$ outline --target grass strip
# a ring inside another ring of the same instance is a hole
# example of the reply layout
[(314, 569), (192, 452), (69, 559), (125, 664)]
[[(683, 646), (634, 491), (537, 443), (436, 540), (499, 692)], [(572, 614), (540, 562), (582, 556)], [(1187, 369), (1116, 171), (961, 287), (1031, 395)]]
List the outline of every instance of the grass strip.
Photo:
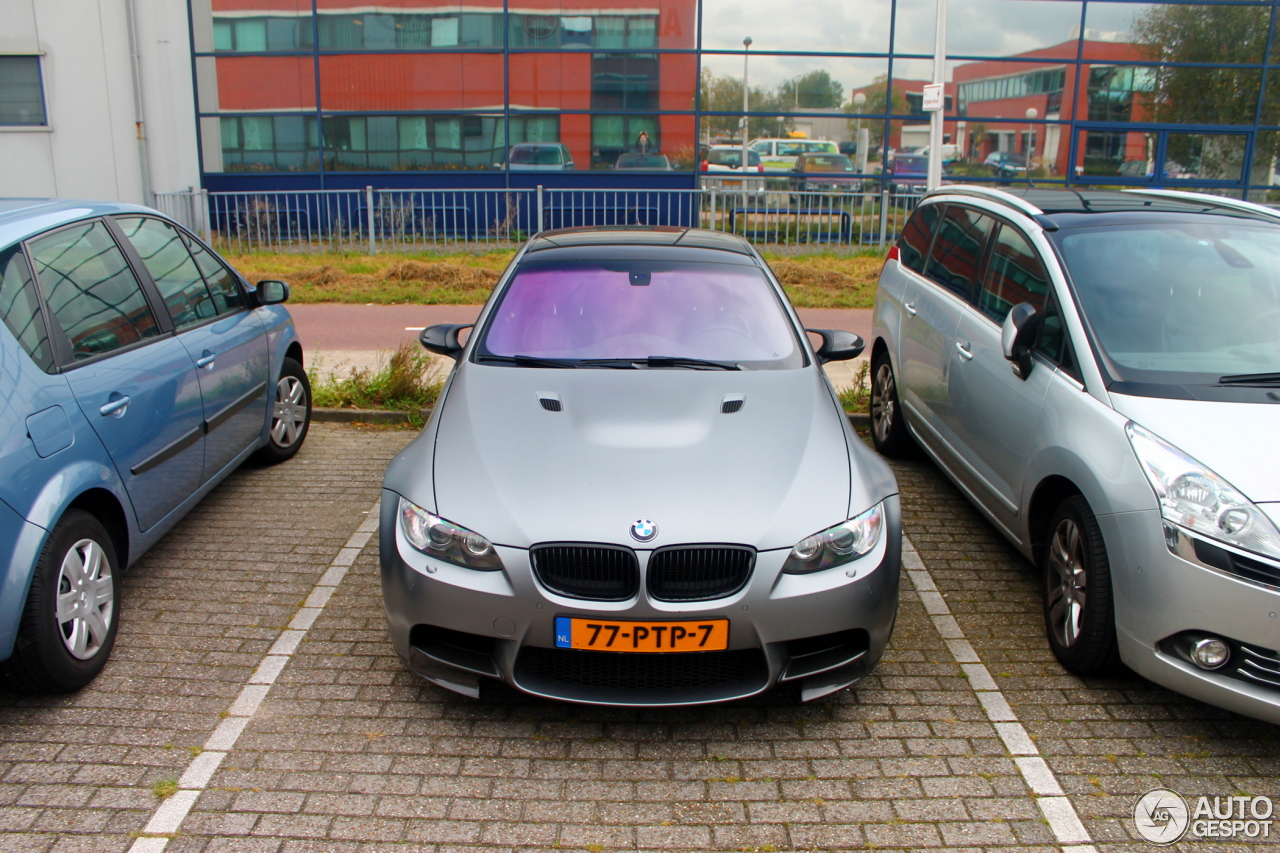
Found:
[(352, 367), (345, 374), (325, 372), (322, 359), (313, 359), (308, 369), (313, 405), (326, 408), (382, 409), (407, 412), (414, 427), (422, 426), (421, 410), (434, 404), (438, 398), (443, 382), (433, 369), (431, 356), (412, 343), (406, 342), (375, 368)]

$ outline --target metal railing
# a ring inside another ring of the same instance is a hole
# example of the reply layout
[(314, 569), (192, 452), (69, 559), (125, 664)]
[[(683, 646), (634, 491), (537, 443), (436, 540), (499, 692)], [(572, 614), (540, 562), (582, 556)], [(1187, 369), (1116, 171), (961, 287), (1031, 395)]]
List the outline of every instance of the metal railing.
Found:
[(510, 247), (541, 231), (574, 226), (629, 225), (696, 227), (738, 234), (759, 246), (822, 250), (879, 245), (893, 241), (921, 196), (872, 192), (794, 191), (783, 180), (744, 189), (717, 185), (685, 190), (552, 189), (543, 187), (519, 189), (411, 190), (387, 189), (238, 192), (182, 191), (156, 194), (156, 206), (221, 249), (231, 252), (305, 250), (408, 251), (447, 247)]

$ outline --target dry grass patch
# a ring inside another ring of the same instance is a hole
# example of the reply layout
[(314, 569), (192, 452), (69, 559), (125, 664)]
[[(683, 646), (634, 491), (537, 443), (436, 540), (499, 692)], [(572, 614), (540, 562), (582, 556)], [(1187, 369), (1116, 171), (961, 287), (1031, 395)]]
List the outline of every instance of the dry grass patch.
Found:
[[(227, 259), (252, 281), (277, 277), (291, 283), (293, 303), (483, 304), (515, 252), (509, 250), (480, 253), (358, 255), (339, 253), (292, 254), (272, 253), (227, 254)], [(797, 308), (871, 308), (876, 284), (884, 253), (865, 250), (852, 254), (807, 255), (764, 253)]]

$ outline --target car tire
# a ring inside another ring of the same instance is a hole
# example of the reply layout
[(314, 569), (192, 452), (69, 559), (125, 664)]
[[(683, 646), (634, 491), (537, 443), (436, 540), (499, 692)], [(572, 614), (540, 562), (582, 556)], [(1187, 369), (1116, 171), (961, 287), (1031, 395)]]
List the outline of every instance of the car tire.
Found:
[(1064, 668), (1079, 676), (1109, 675), (1120, 668), (1109, 563), (1099, 524), (1083, 496), (1073, 495), (1062, 502), (1052, 516), (1040, 553), (1046, 632), (1052, 651)]
[(294, 359), (285, 357), (271, 402), (272, 410), (267, 444), (257, 452), (256, 457), (259, 462), (266, 464), (277, 464), (293, 457), (301, 447), (307, 435), (311, 418), (311, 391), (308, 378), (301, 364)]
[(13, 654), (2, 666), (8, 686), (26, 693), (64, 693), (78, 690), (89, 684), (103, 669), (114, 644), (119, 620), (119, 565), (111, 537), (98, 518), (80, 509), (68, 510), (53, 529), (36, 565), (19, 626)]
[(871, 432), (875, 448), (883, 455), (890, 457), (899, 457), (907, 455), (913, 447), (913, 441), (906, 427), (905, 414), (900, 404), (897, 390), (896, 379), (888, 352), (882, 351), (876, 355), (872, 362), (870, 400)]

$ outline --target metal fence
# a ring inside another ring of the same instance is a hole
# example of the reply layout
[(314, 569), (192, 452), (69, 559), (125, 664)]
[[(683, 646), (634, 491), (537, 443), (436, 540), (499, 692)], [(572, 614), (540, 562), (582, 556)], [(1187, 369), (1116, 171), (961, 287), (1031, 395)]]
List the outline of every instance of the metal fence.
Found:
[(229, 252), (304, 250), (408, 251), (449, 246), (500, 247), (514, 245), (541, 231), (572, 226), (635, 225), (698, 227), (739, 234), (757, 245), (816, 249), (855, 248), (893, 241), (920, 195), (859, 192), (802, 192), (764, 186), (754, 189), (714, 186), (693, 190), (573, 190), (538, 187), (525, 189), (411, 190), (384, 189), (259, 192), (212, 192), (197, 190), (156, 194), (156, 207)]

